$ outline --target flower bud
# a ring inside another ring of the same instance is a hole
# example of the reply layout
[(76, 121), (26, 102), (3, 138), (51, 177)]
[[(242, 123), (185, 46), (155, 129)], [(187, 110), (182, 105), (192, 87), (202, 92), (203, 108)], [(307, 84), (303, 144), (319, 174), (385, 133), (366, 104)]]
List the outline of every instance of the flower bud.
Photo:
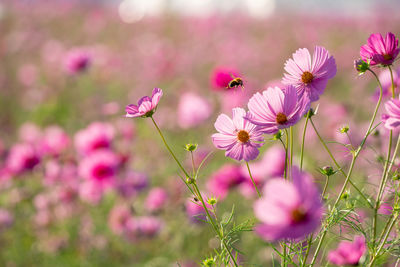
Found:
[(320, 173), (328, 177), (329, 177), (335, 174), (338, 171), (336, 171), (330, 166), (326, 166), (324, 167), (319, 169)]
[(369, 68), (370, 64), (369, 63), (362, 60), (363, 59), (359, 59), (354, 61), (354, 65), (355, 69), (359, 72), (359, 75), (361, 75), (365, 73)]
[(392, 177), (393, 182), (394, 181), (396, 181), (400, 180), (400, 173), (397, 171), (396, 170)]
[(280, 140), (282, 136), (282, 131), (280, 130), (275, 134), (273, 136), (273, 140)]
[(196, 144), (186, 144), (185, 149), (186, 150), (190, 152), (192, 152), (196, 150), (198, 145)]
[(340, 132), (343, 133), (347, 133), (349, 130), (349, 126), (347, 125), (345, 125), (340, 128), (339, 129)]
[(208, 258), (204, 260), (203, 260), (202, 264), (204, 265), (202, 266), (209, 267), (214, 266), (215, 262), (216, 261), (212, 258)]
[(196, 181), (194, 178), (188, 177), (187, 176), (186, 183), (189, 184), (194, 184)]
[(350, 192), (348, 191), (344, 192), (343, 193), (341, 196), (341, 199), (346, 200), (350, 197)]
[(211, 205), (215, 205), (217, 203), (217, 199), (213, 197), (212, 197), (208, 199), (207, 202), (207, 203)]

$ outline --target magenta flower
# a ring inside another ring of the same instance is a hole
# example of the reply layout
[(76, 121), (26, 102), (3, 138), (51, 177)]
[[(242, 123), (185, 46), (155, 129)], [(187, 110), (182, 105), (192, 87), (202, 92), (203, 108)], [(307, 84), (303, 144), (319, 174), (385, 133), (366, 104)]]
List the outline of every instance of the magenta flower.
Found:
[(8, 171), (13, 174), (22, 174), (23, 172), (31, 170), (40, 163), (40, 157), (36, 149), (32, 145), (28, 144), (17, 144), (12, 147), (6, 160), (6, 167)]
[(119, 166), (120, 166), (120, 158), (110, 150), (99, 150), (92, 153), (86, 157), (80, 162), (79, 167), (79, 172), (80, 176), (99, 186), (99, 187), (106, 188), (114, 185)]
[(235, 77), (239, 77), (239, 71), (233, 68), (223, 67), (218, 67), (213, 70), (213, 71), (210, 79), (212, 87), (215, 90), (226, 90), (230, 81)]
[(226, 150), (225, 156), (235, 159), (239, 161), (242, 160), (249, 161), (254, 159), (258, 156), (259, 152), (258, 148), (262, 146), (263, 138), (262, 133), (257, 126), (246, 120), (243, 118), (246, 114), (245, 110), (241, 108), (235, 108), (232, 110), (233, 116), (233, 120), (224, 114), (219, 115), (214, 125), (219, 133), (213, 134), (212, 136), (212, 140), (215, 146), (219, 149)]
[(371, 34), (367, 41), (367, 44), (361, 46), (360, 53), (362, 59), (366, 61), (370, 61), (370, 65), (374, 65), (381, 64), (385, 66), (392, 64), (398, 55), (400, 51), (398, 44), (398, 40), (392, 32), (387, 32), (385, 39), (380, 33)]
[(303, 97), (305, 95), (313, 102), (319, 99), (319, 97), (324, 91), (328, 81), (336, 75), (337, 70), (335, 60), (324, 47), (316, 46), (314, 52), (313, 59), (306, 48), (299, 49), (293, 54), (293, 58), (286, 61), (284, 68), (286, 72), (282, 81), (285, 84), (295, 86), (299, 97)]
[(309, 101), (306, 97), (299, 100), (296, 90), (293, 86), (289, 85), (283, 89), (276, 87), (270, 87), (261, 94), (259, 93), (254, 94), (248, 103), (249, 112), (246, 117), (247, 120), (260, 127), (260, 131), (269, 134), (275, 134), (280, 129), (287, 128), (297, 123), (309, 108)]
[(162, 97), (163, 93), (162, 89), (158, 88), (154, 88), (152, 93), (152, 97), (145, 96), (143, 97), (139, 100), (137, 105), (131, 104), (127, 106), (126, 107), (126, 113), (127, 111), (126, 117), (151, 117), (154, 113), (156, 109), (161, 97)]
[(222, 167), (213, 174), (212, 175), (207, 182), (206, 186), (213, 196), (215, 196), (220, 199), (224, 199), (227, 195), (230, 189), (240, 184), (245, 180), (245, 176), (241, 172), (241, 167), (236, 165), (227, 164)]
[(112, 143), (112, 141), (115, 135), (115, 131), (112, 125), (107, 123), (93, 122), (86, 128), (76, 133), (74, 139), (75, 147), (81, 154), (86, 155), (94, 151), (99, 149), (110, 148)]
[(65, 69), (68, 73), (72, 75), (81, 73), (89, 68), (91, 61), (91, 57), (89, 53), (85, 50), (83, 49), (76, 48), (71, 50), (66, 54), (64, 61), (64, 65)]
[(262, 222), (255, 229), (258, 234), (264, 239), (270, 241), (275, 241), (285, 239), (301, 239), (314, 231), (320, 226), (323, 209), (320, 193), (308, 174), (300, 172), (297, 168), (293, 168), (292, 175), (293, 183), (283, 179), (273, 179), (268, 182), (263, 189), (264, 193), (262, 198), (256, 201), (254, 205), (254, 210), (256, 217)]
[(351, 265), (356, 266), (360, 263), (360, 258), (365, 254), (366, 248), (365, 238), (362, 236), (355, 236), (354, 240), (353, 242), (345, 241), (341, 241), (337, 249), (329, 252), (328, 257), (328, 261), (333, 264), (341, 266), (346, 265)]
[(391, 99), (385, 103), (385, 108), (387, 112), (387, 114), (383, 114), (382, 116), (382, 120), (384, 123), (384, 125), (387, 129), (392, 130), (396, 128), (400, 125), (400, 99)]

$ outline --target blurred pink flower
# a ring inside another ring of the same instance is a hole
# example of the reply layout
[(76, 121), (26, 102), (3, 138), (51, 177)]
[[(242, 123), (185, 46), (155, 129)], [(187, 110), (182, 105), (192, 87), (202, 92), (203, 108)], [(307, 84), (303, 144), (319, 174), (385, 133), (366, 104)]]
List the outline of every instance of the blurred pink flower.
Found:
[(8, 228), (12, 226), (14, 222), (14, 218), (12, 214), (10, 212), (5, 209), (0, 209), (0, 230), (5, 230), (3, 229)]
[(212, 136), (212, 140), (215, 146), (219, 149), (226, 150), (225, 156), (232, 158), (239, 161), (243, 160), (248, 161), (255, 159), (258, 156), (259, 152), (258, 148), (262, 146), (264, 139), (257, 126), (244, 119), (246, 112), (243, 108), (234, 108), (232, 111), (233, 120), (224, 114), (219, 115), (214, 125), (219, 133), (213, 134)]
[(127, 206), (123, 205), (115, 205), (109, 213), (108, 224), (110, 228), (114, 234), (120, 235), (124, 233), (127, 227), (127, 224), (129, 220), (132, 216), (130, 209)]
[(361, 258), (366, 251), (367, 247), (366, 248), (365, 238), (362, 236), (355, 236), (353, 242), (345, 241), (341, 241), (337, 249), (329, 252), (328, 257), (328, 261), (332, 264), (341, 266), (346, 265), (351, 265), (355, 266), (358, 265)]
[(207, 188), (212, 195), (220, 199), (224, 199), (227, 195), (230, 189), (242, 183), (245, 179), (241, 172), (241, 167), (236, 165), (226, 164), (214, 173), (212, 175), (207, 182)]
[(228, 91), (224, 91), (222, 92), (218, 95), (220, 104), (221, 106), (221, 110), (223, 113), (230, 112), (233, 108), (238, 107), (244, 106), (248, 101), (250, 97), (248, 90), (230, 90)]
[(33, 123), (27, 122), (28, 123), (24, 123), (19, 129), (19, 139), (24, 142), (29, 143), (37, 143), (42, 137), (42, 133), (40, 129), (37, 125)]
[(225, 67), (216, 67), (212, 72), (210, 79), (211, 84), (213, 89), (216, 90), (226, 90), (230, 81), (235, 77), (239, 77), (239, 72), (237, 69)]
[(42, 139), (41, 146), (41, 152), (48, 155), (56, 156), (60, 155), (63, 151), (67, 149), (70, 144), (70, 139), (69, 137), (60, 126), (50, 126), (45, 129)]
[(336, 75), (337, 70), (335, 60), (324, 47), (316, 46), (314, 52), (313, 59), (311, 56), (307, 48), (298, 49), (293, 55), (293, 60), (292, 58), (286, 61), (285, 66), (285, 71), (288, 72), (284, 74), (283, 83), (288, 85), (292, 85), (296, 87), (298, 96), (301, 98), (304, 96), (309, 98), (313, 102), (319, 99), (319, 97), (324, 91), (328, 81)]
[(386, 65), (391, 65), (394, 61), (398, 55), (400, 51), (398, 44), (398, 40), (392, 32), (388, 32), (385, 38), (379, 33), (371, 34), (367, 41), (367, 44), (361, 46), (360, 52), (361, 58), (365, 61), (369, 61), (371, 65), (375, 65), (379, 64)]
[(108, 102), (110, 103), (103, 104), (101, 109), (102, 113), (102, 114), (107, 115), (113, 115), (117, 114), (120, 110), (120, 106), (118, 102)]
[(107, 148), (111, 147), (112, 142), (114, 137), (114, 129), (111, 124), (98, 122), (93, 122), (86, 128), (76, 133), (74, 139), (75, 146), (78, 152), (84, 155), (86, 155), (98, 149)]
[(385, 108), (387, 112), (387, 114), (383, 114), (382, 116), (382, 120), (384, 124), (384, 125), (387, 129), (392, 130), (396, 128), (400, 125), (400, 99), (391, 99), (385, 103)]
[(159, 233), (162, 229), (164, 225), (163, 221), (162, 221), (158, 218), (154, 216), (142, 216), (144, 217), (139, 217), (137, 218), (139, 227), (139, 232), (141, 236), (148, 237), (153, 237)]
[(322, 217), (323, 207), (320, 194), (316, 185), (312, 182), (311, 178), (307, 173), (301, 172), (297, 168), (293, 168), (292, 173), (292, 182), (282, 179), (272, 179), (266, 184), (263, 190), (263, 197), (255, 202), (254, 207), (255, 216), (263, 223), (256, 227), (256, 232), (264, 239), (270, 241), (275, 241), (285, 239), (299, 239), (303, 238), (314, 231), (320, 226)]
[(298, 99), (298, 96), (294, 87), (289, 85), (283, 89), (276, 87), (271, 87), (261, 93), (255, 93), (248, 103), (249, 112), (245, 118), (259, 127), (259, 131), (269, 134), (274, 134), (281, 129), (287, 128), (296, 124), (302, 117), (309, 108), (309, 100), (305, 98)]
[(91, 63), (92, 59), (89, 52), (87, 50), (80, 48), (74, 48), (67, 52), (64, 58), (64, 67), (67, 72), (72, 75), (81, 73), (88, 69)]
[(38, 74), (37, 67), (33, 64), (25, 64), (21, 66), (18, 71), (18, 78), (21, 83), (26, 86), (33, 86), (37, 80)]
[(178, 106), (178, 123), (180, 127), (186, 129), (190, 128), (195, 127), (202, 123), (209, 118), (212, 112), (212, 108), (210, 103), (204, 98), (192, 92), (188, 92), (181, 95)]
[(104, 192), (104, 188), (99, 185), (98, 183), (91, 181), (86, 181), (80, 185), (79, 188), (79, 195), (80, 199), (84, 201), (93, 205), (97, 205), (102, 199)]
[(83, 158), (79, 164), (79, 172), (80, 176), (94, 183), (103, 188), (107, 188), (113, 186), (115, 182), (116, 177), (120, 163), (120, 159), (116, 154), (109, 150), (98, 150)]
[(6, 167), (11, 173), (16, 174), (20, 174), (26, 171), (32, 170), (35, 166), (39, 164), (40, 160), (40, 156), (36, 150), (32, 145), (28, 144), (15, 144), (11, 149), (6, 160)]
[(149, 117), (153, 115), (161, 98), (163, 94), (163, 93), (162, 89), (158, 88), (154, 88), (152, 93), (152, 97), (145, 96), (143, 97), (139, 100), (137, 105), (131, 104), (127, 106), (126, 107), (126, 113), (127, 111), (126, 117)]
[[(381, 83), (382, 87), (382, 94), (383, 98), (393, 97), (392, 96), (392, 83), (390, 71), (388, 69), (384, 69), (379, 75), (379, 79)], [(393, 79), (395, 88), (395, 92), (398, 92), (398, 88), (400, 85), (400, 68), (398, 68), (392, 71), (393, 75)], [(373, 95), (373, 99), (374, 101), (378, 101), (380, 92), (380, 89), (378, 85)]]
[[(195, 203), (193, 199), (188, 199), (185, 203), (185, 207), (186, 213), (191, 222), (195, 223), (199, 223), (203, 221), (206, 221), (206, 213), (203, 207), (199, 201)], [(211, 207), (209, 204), (205, 204), (208, 205), (208, 208), (212, 208)]]
[[(285, 162), (286, 154), (284, 148), (280, 145), (274, 145), (269, 148), (264, 154), (261, 160), (250, 164), (250, 168), (253, 176), (256, 176), (262, 178), (272, 178), (281, 176), (284, 174)], [(242, 172), (244, 176), (248, 176), (248, 171), (246, 167), (242, 165)]]
[(151, 189), (145, 201), (145, 205), (146, 209), (150, 212), (154, 212), (160, 210), (167, 204), (168, 196), (167, 192), (163, 188), (157, 187), (152, 189)]

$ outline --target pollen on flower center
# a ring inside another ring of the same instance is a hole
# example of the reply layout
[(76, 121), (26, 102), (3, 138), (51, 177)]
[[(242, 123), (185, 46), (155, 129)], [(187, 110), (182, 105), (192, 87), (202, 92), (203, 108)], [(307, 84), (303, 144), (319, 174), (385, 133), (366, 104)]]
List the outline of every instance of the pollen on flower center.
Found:
[(302, 222), (306, 219), (307, 215), (307, 214), (301, 207), (294, 209), (291, 213), (291, 218), (293, 222), (297, 223)]
[(393, 58), (391, 55), (387, 54), (383, 55), (384, 59), (387, 60), (392, 60)]
[(287, 116), (283, 113), (278, 113), (276, 117), (276, 122), (279, 124), (284, 124), (288, 121)]
[(237, 138), (240, 142), (245, 143), (249, 141), (250, 137), (248, 132), (244, 130), (240, 130), (237, 135)]
[(301, 79), (304, 84), (308, 84), (312, 82), (314, 78), (313, 74), (307, 71), (306, 71), (302, 74)]

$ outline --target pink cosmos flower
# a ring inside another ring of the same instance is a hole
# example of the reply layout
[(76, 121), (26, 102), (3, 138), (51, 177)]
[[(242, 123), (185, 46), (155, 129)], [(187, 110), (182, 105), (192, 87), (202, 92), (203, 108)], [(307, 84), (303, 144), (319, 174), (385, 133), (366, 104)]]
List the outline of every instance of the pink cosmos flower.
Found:
[(147, 237), (153, 237), (159, 233), (162, 229), (164, 225), (163, 221), (162, 221), (158, 218), (154, 216), (143, 216), (137, 218), (139, 234), (142, 236)]
[(227, 164), (222, 167), (211, 176), (207, 182), (207, 188), (212, 195), (220, 199), (224, 199), (227, 195), (230, 189), (238, 185), (244, 181), (245, 177), (241, 173), (241, 167), (236, 165)]
[(0, 230), (5, 230), (3, 229), (8, 228), (12, 226), (14, 222), (14, 218), (12, 214), (10, 212), (5, 209), (0, 209)]
[(263, 197), (255, 202), (254, 207), (255, 216), (263, 223), (256, 227), (256, 232), (264, 239), (270, 241), (275, 241), (285, 239), (301, 239), (314, 231), (320, 226), (322, 217), (323, 207), (320, 194), (316, 185), (312, 182), (311, 178), (308, 174), (300, 172), (297, 168), (293, 168), (292, 175), (293, 183), (283, 179), (272, 179), (266, 184), (263, 190)]
[(101, 201), (105, 190), (104, 189), (100, 184), (89, 180), (90, 181), (86, 181), (79, 186), (79, 195), (80, 199), (90, 204), (96, 205), (97, 204)]
[(145, 96), (143, 97), (139, 100), (137, 105), (131, 104), (127, 106), (126, 107), (126, 113), (127, 111), (126, 117), (149, 117), (153, 115), (161, 98), (163, 94), (163, 93), (162, 89), (158, 88), (154, 88), (152, 93), (152, 97)]
[(262, 146), (263, 138), (262, 133), (257, 126), (246, 120), (243, 118), (246, 114), (245, 110), (241, 108), (235, 108), (232, 110), (233, 120), (224, 114), (219, 115), (214, 125), (219, 133), (213, 134), (212, 136), (212, 140), (215, 146), (219, 149), (227, 150), (226, 151), (225, 155), (239, 161), (242, 160), (249, 161), (254, 159), (258, 156), (259, 152), (258, 148)]
[(81, 154), (86, 155), (98, 149), (108, 148), (111, 147), (112, 141), (114, 137), (115, 133), (113, 126), (107, 123), (93, 122), (86, 128), (76, 133), (74, 139), (75, 147)]
[(355, 266), (358, 265), (361, 258), (364, 254), (367, 249), (364, 236), (355, 236), (353, 242), (345, 241), (341, 241), (337, 249), (329, 252), (328, 257), (328, 261), (333, 264), (341, 266), (346, 265), (351, 265)]
[[(387, 98), (392, 97), (392, 84), (390, 71), (388, 69), (384, 69), (379, 75), (379, 79), (381, 83), (382, 87), (382, 94), (383, 98)], [(400, 68), (398, 68), (392, 71), (393, 75), (394, 84), (395, 88), (395, 92), (398, 92), (398, 89), (400, 85)], [(374, 94), (372, 98), (374, 101), (378, 101), (380, 92), (380, 88), (378, 87), (377, 87)]]
[[(185, 203), (185, 205), (186, 213), (191, 222), (196, 223), (200, 223), (207, 220), (206, 212), (203, 207), (200, 201), (196, 201), (196, 202), (192, 199), (188, 199)], [(206, 204), (207, 208), (207, 209), (212, 210), (212, 206), (206, 202)], [(205, 194), (202, 194), (203, 197), (205, 201), (207, 201), (207, 198)], [(212, 212), (211, 215), (213, 215)]]
[(226, 90), (229, 83), (233, 78), (234, 77), (239, 77), (239, 71), (233, 68), (223, 67), (216, 67), (212, 72), (212, 74), (210, 80), (213, 89), (216, 90)]
[(396, 128), (400, 125), (400, 99), (391, 99), (385, 103), (385, 108), (387, 112), (387, 114), (383, 114), (382, 116), (382, 120), (384, 123), (384, 125), (387, 129), (392, 130)]
[(148, 178), (146, 174), (134, 171), (128, 171), (123, 179), (118, 179), (117, 189), (119, 193), (119, 194), (126, 198), (129, 198), (136, 195), (136, 194), (144, 189), (148, 186)]
[(385, 38), (379, 33), (371, 34), (367, 41), (367, 44), (361, 46), (360, 52), (361, 58), (365, 61), (370, 61), (370, 65), (374, 65), (381, 64), (385, 66), (392, 64), (398, 55), (400, 51), (398, 44), (398, 40), (392, 32), (388, 32)]
[(68, 136), (64, 131), (63, 129), (58, 126), (51, 126), (45, 129), (41, 145), (42, 152), (49, 155), (56, 156), (60, 155), (64, 150), (66, 150), (70, 143), (70, 140)]
[(7, 170), (14, 174), (20, 174), (26, 171), (32, 170), (35, 166), (39, 164), (40, 160), (40, 157), (36, 149), (32, 145), (28, 144), (17, 144), (12, 147), (6, 160), (6, 166)]
[(191, 128), (196, 126), (200, 124), (209, 118), (212, 112), (212, 108), (209, 102), (204, 98), (192, 92), (188, 92), (183, 94), (180, 98), (178, 106), (178, 122), (179, 126), (185, 129)]
[(118, 168), (120, 164), (120, 160), (118, 156), (109, 150), (99, 150), (92, 153), (86, 157), (80, 162), (79, 167), (79, 172), (80, 176), (104, 188), (114, 185), (116, 176), (118, 171)]
[(110, 228), (114, 234), (120, 235), (124, 233), (127, 227), (127, 224), (132, 216), (131, 212), (127, 206), (123, 205), (116, 205), (118, 206), (114, 206), (110, 212), (108, 220), (108, 223)]
[(286, 61), (284, 68), (286, 72), (282, 81), (285, 84), (295, 86), (299, 97), (307, 96), (313, 102), (318, 100), (320, 95), (324, 92), (326, 86), (329, 79), (333, 78), (336, 74), (337, 70), (335, 60), (324, 47), (316, 46), (314, 50), (314, 54), (312, 59), (309, 51), (305, 48), (299, 49), (293, 54), (293, 58)]
[(166, 191), (162, 188), (158, 187), (151, 189), (147, 197), (145, 202), (145, 206), (148, 211), (153, 212), (157, 211), (161, 209), (165, 206), (168, 199), (168, 195)]
[(261, 93), (255, 93), (248, 103), (249, 112), (245, 118), (259, 127), (259, 131), (269, 134), (274, 134), (281, 129), (287, 128), (297, 123), (309, 108), (309, 101), (306, 97), (299, 100), (296, 90), (293, 86), (289, 85), (282, 89), (278, 87), (271, 87)]
[(68, 73), (72, 75), (81, 73), (88, 69), (90, 65), (91, 61), (91, 57), (87, 50), (75, 48), (67, 52), (64, 59), (64, 65), (65, 69)]

